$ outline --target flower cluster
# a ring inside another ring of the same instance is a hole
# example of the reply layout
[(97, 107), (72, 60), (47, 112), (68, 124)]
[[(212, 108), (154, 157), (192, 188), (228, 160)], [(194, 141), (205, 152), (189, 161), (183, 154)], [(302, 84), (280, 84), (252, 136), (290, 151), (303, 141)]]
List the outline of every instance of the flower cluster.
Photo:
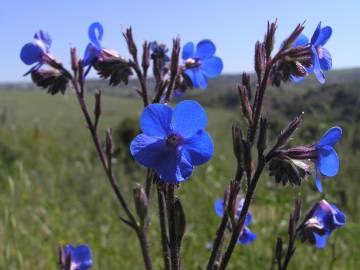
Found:
[(326, 200), (321, 200), (315, 207), (313, 214), (304, 224), (300, 229), (301, 235), (301, 239), (304, 241), (308, 241), (313, 244), (318, 248), (324, 248), (326, 245), (327, 239), (335, 229), (344, 226), (346, 221), (346, 218), (343, 212), (342, 212), (333, 204), (328, 203)]
[[(310, 45), (312, 54), (312, 65), (306, 69), (308, 75), (313, 72), (320, 83), (325, 83), (325, 77), (323, 71), (329, 71), (332, 67), (332, 58), (330, 53), (324, 46), (330, 38), (332, 34), (332, 28), (328, 26), (324, 27), (321, 27), (321, 21), (317, 27), (311, 38), (310, 43), (308, 38), (304, 35), (302, 33), (294, 43), (293, 46), (296, 47)], [(298, 82), (303, 80), (305, 76), (292, 76), (293, 81)]]

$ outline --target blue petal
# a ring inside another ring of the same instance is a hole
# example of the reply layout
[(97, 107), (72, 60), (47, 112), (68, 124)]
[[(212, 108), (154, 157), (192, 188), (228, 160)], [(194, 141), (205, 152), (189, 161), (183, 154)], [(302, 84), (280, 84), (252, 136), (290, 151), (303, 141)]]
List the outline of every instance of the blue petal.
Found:
[(321, 69), (319, 59), (318, 54), (315, 47), (313, 45), (312, 50), (313, 56), (312, 54), (313, 66), (315, 75), (320, 83), (322, 84), (325, 83), (325, 77)]
[(221, 58), (214, 56), (209, 58), (208, 58), (201, 61), (201, 65), (200, 68), (206, 76), (211, 78), (216, 77), (221, 74), (223, 67), (223, 63), (221, 59)]
[(317, 169), (316, 175), (316, 179), (315, 183), (317, 188), (320, 193), (323, 191), (323, 190), (320, 177), (320, 173)]
[(160, 104), (151, 104), (146, 107), (143, 112), (140, 118), (140, 126), (142, 130), (146, 135), (150, 136), (154, 136), (159, 138), (163, 138), (168, 135), (171, 130), (172, 110), (168, 105)]
[(220, 217), (222, 217), (224, 213), (224, 209), (223, 205), (224, 207), (223, 203), (224, 205), (223, 199), (217, 199), (215, 202), (214, 207), (216, 214)]
[(211, 138), (207, 132), (203, 130), (199, 130), (195, 135), (185, 140), (183, 147), (184, 154), (187, 155), (187, 159), (191, 164), (195, 166), (200, 165), (210, 160), (213, 154), (214, 150), (214, 148), (213, 143)]
[(340, 127), (336, 126), (327, 130), (327, 131), (322, 137), (319, 142), (316, 146), (317, 149), (327, 145), (333, 146), (338, 142), (342, 135), (342, 130)]
[(322, 28), (320, 33), (315, 43), (313, 44), (316, 46), (324, 46), (330, 38), (332, 34), (332, 28), (328, 26), (323, 28)]
[(246, 216), (244, 224), (247, 226), (251, 224), (252, 219), (252, 215), (249, 211)]
[(104, 32), (103, 27), (99, 22), (95, 22), (91, 24), (88, 30), (88, 35), (90, 40), (96, 47), (100, 48), (101, 46), (100, 42), (101, 42), (103, 35)]
[(34, 39), (38, 39), (38, 40), (42, 41), (45, 47), (47, 52), (48, 52), (50, 48), (52, 43), (52, 39), (50, 35), (47, 31), (41, 30), (37, 32), (36, 32), (34, 36)]
[(170, 149), (165, 157), (162, 161), (158, 163), (155, 169), (159, 176), (161, 180), (166, 182), (175, 183), (183, 181), (190, 177), (192, 173), (193, 167), (186, 158), (180, 151), (175, 151), (172, 149)]
[(208, 81), (207, 83), (207, 79), (205, 76), (200, 70), (199, 68), (191, 68), (186, 70), (185, 69), (185, 74), (191, 79), (193, 86), (193, 87), (197, 88), (204, 89), (207, 87)]
[(320, 58), (319, 56), (320, 65), (321, 69), (326, 71), (331, 69), (332, 67), (332, 58), (330, 52), (326, 49), (325, 48), (321, 48), (322, 52), (321, 54), (322, 54)]
[(91, 43), (89, 43), (86, 48), (84, 55), (83, 62), (83, 66), (91, 65), (94, 60), (101, 52), (101, 50), (100, 50)]
[(184, 139), (190, 138), (196, 134), (200, 130), (205, 129), (207, 122), (207, 118), (205, 110), (201, 106), (198, 102), (190, 100), (186, 100), (177, 104), (174, 109), (173, 116), (173, 126), (174, 130), (178, 132)]
[(239, 244), (249, 244), (255, 240), (256, 238), (256, 234), (252, 232), (245, 226), (244, 226), (243, 230), (240, 235), (240, 236), (237, 242)]
[(313, 46), (316, 42), (318, 38), (321, 31), (321, 23), (320, 21), (316, 29), (313, 34), (312, 38), (311, 39), (311, 44), (313, 44)]
[(133, 139), (130, 146), (130, 151), (135, 160), (139, 163), (146, 167), (150, 168), (154, 168), (166, 158), (168, 154), (166, 150), (166, 146), (164, 140), (142, 134), (140, 134)]
[(333, 220), (335, 227), (340, 227), (344, 226), (346, 222), (346, 218), (345, 214), (336, 207), (336, 205), (332, 204), (331, 205), (333, 209), (334, 214), (333, 218), (335, 219)]
[(318, 152), (319, 156), (317, 164), (319, 170), (323, 175), (328, 176), (334, 176), (338, 173), (339, 167), (339, 159), (337, 154), (333, 147), (329, 145), (324, 146), (317, 150), (319, 151)]
[(73, 246), (69, 244), (64, 247), (65, 255), (70, 254), (71, 258), (71, 269), (80, 270), (85, 270), (91, 268), (92, 264), (93, 264), (92, 260), (92, 256), (91, 249), (86, 245), (80, 245), (76, 247)]
[(323, 236), (322, 234), (322, 236), (316, 233), (313, 233), (315, 237), (315, 244), (316, 248), (320, 248), (321, 249), (325, 247), (326, 245), (327, 239), (329, 235), (325, 233)]
[(195, 53), (194, 50), (194, 44), (191, 42), (189, 42), (185, 44), (183, 48), (182, 55), (182, 59), (185, 60), (190, 58), (194, 58)]
[(216, 47), (212, 41), (207, 39), (206, 39), (199, 42), (196, 47), (196, 53), (195, 57), (201, 59), (203, 59), (211, 57), (215, 54), (216, 48)]
[(27, 65), (30, 65), (42, 61), (42, 57), (44, 54), (46, 50), (41, 41), (35, 40), (33, 42), (25, 44), (22, 48), (20, 53), (20, 57), (23, 62)]
[(300, 34), (293, 44), (292, 46), (295, 47), (304, 46), (302, 45), (306, 45), (310, 42), (309, 41), (308, 37), (303, 34)]
[(303, 82), (302, 81), (306, 78), (304, 77), (303, 77), (291, 75), (290, 77), (292, 82), (297, 83)]

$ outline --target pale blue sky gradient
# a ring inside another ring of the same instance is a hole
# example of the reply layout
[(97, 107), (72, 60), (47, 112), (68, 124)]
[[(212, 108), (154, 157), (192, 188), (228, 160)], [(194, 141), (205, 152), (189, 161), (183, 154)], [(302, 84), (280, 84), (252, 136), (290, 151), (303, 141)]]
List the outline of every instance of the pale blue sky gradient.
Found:
[(97, 1), (64, 0), (60, 1), (44, 0), (1, 0), (0, 13), (1, 48), (0, 55), (2, 66), (0, 74), (0, 82), (27, 80), (21, 76), (29, 69), (19, 60), (19, 53), (22, 46), (31, 40), (35, 30), (44, 29), (49, 31), (53, 39), (52, 52), (67, 65), (69, 61), (69, 46), (76, 46), (81, 56), (88, 41), (87, 32), (88, 26), (95, 21), (101, 22), (105, 30), (103, 41), (104, 47), (112, 48), (127, 56), (126, 49), (121, 32), (126, 26), (132, 26), (136, 41), (141, 42), (145, 40), (156, 40), (170, 45), (173, 37), (180, 35), (183, 44), (188, 41), (196, 42), (204, 38), (211, 38), (217, 46), (217, 53), (224, 61), (224, 73), (235, 73), (252, 70), (254, 42), (258, 39), (262, 39), (266, 29), (267, 20), (278, 18), (277, 46), (299, 22), (306, 20), (306, 28), (304, 33), (311, 36), (319, 21), (333, 27), (333, 35), (326, 46), (332, 54), (334, 68), (355, 67), (360, 66), (359, 46), (360, 42), (360, 0), (327, 0), (300, 0), (296, 1), (274, 0), (254, 0), (250, 1), (234, 0), (225, 1), (205, 0), (187, 0), (177, 1), (151, 0), (125, 1), (121, 0)]

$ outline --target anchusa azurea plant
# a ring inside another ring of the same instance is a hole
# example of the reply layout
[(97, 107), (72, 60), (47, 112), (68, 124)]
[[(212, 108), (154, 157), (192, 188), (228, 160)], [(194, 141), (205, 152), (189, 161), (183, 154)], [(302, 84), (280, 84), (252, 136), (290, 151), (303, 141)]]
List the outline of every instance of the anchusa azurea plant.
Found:
[[(186, 230), (185, 210), (177, 191), (183, 185), (191, 185), (190, 178), (195, 168), (209, 161), (214, 154), (214, 144), (207, 130), (207, 115), (205, 109), (195, 100), (183, 100), (173, 105), (174, 97), (192, 88), (207, 89), (209, 79), (219, 76), (223, 68), (223, 61), (216, 53), (216, 47), (213, 41), (204, 39), (195, 44), (189, 41), (182, 48), (178, 37), (173, 40), (171, 52), (162, 42), (143, 42), (141, 54), (134, 40), (131, 27), (123, 32), (130, 58), (126, 58), (116, 51), (103, 47), (102, 43), (105, 37), (105, 31), (101, 23), (95, 22), (88, 29), (89, 42), (84, 53), (83, 59), (79, 59), (75, 48), (71, 48), (71, 71), (65, 68), (62, 63), (50, 54), (51, 36), (45, 31), (37, 31), (32, 42), (25, 44), (19, 56), (26, 65), (34, 65), (26, 75), (30, 73), (34, 83), (52, 94), (65, 93), (72, 86), (105, 174), (123, 212), (119, 219), (134, 231), (139, 241), (145, 269), (154, 269), (151, 243), (148, 237), (151, 216), (150, 211), (152, 190), (156, 190), (163, 264), (165, 270), (180, 270), (182, 241)], [(248, 74), (243, 73), (238, 89), (245, 126), (235, 122), (231, 129), (236, 166), (233, 178), (225, 189), (224, 198), (214, 200), (215, 214), (221, 219), (213, 239), (206, 269), (226, 269), (237, 244), (250, 246), (258, 238), (261, 242), (261, 231), (251, 225), (253, 214), (256, 221), (257, 211), (249, 212), (256, 188), (265, 169), (277, 184), (299, 186), (306, 181), (322, 192), (320, 176), (335, 176), (339, 169), (339, 158), (334, 148), (343, 133), (340, 127), (331, 127), (320, 140), (303, 145), (288, 146), (288, 142), (303, 121), (303, 113), (290, 122), (279, 134), (272, 146), (268, 147), (267, 132), (268, 120), (264, 117), (262, 111), (265, 94), (270, 85), (278, 86), (282, 83), (300, 81), (313, 72), (321, 83), (325, 82), (324, 71), (331, 69), (331, 55), (324, 47), (331, 35), (331, 28), (318, 26), (310, 41), (303, 33), (304, 25), (300, 23), (274, 53), (277, 22), (269, 23), (264, 39), (255, 43), (255, 83)], [(139, 123), (142, 133), (134, 137), (130, 145), (130, 152), (135, 161), (148, 170), (143, 183), (136, 183), (133, 192), (133, 207), (126, 198), (113, 170), (113, 155), (114, 149), (111, 127), (107, 131), (103, 144), (100, 138), (98, 127), (102, 115), (100, 90), (95, 91), (94, 114), (90, 113), (86, 100), (85, 81), (91, 68), (95, 69), (101, 79), (108, 79), (110, 85), (127, 84), (132, 75), (139, 81), (136, 92), (141, 99), (144, 107)], [(286, 270), (295, 252), (296, 239), (307, 242), (318, 248), (324, 248), (327, 240), (335, 229), (345, 225), (345, 215), (334, 205), (324, 199), (316, 203), (302, 217), (301, 212), (301, 199), (299, 195), (289, 216), (288, 235), (288, 244), (284, 245), (281, 236), (276, 241), (274, 259), (279, 270)], [(85, 245), (77, 246), (68, 245), (60, 248), (59, 269), (89, 269), (92, 265), (91, 249)], [(153, 78), (149, 80), (148, 73), (151, 66)]]

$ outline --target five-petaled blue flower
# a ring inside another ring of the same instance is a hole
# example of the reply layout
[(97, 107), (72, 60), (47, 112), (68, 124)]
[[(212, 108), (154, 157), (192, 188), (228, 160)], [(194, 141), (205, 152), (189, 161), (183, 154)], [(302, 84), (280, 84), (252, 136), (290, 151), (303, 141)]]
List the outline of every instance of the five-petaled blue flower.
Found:
[(71, 263), (71, 270), (86, 270), (92, 267), (93, 262), (92, 261), (92, 256), (91, 249), (86, 245), (72, 246), (74, 245), (69, 244), (64, 247), (64, 255), (65, 257), (69, 255), (70, 253)]
[(175, 183), (185, 180), (191, 176), (194, 166), (200, 165), (208, 161), (213, 156), (213, 145), (212, 140), (208, 133), (204, 130), (207, 124), (207, 117), (205, 112), (201, 105), (194, 101), (189, 100), (178, 103), (173, 111), (168, 105), (160, 104), (152, 104), (146, 107), (143, 112), (140, 119), (140, 125), (143, 133), (135, 137), (131, 143), (130, 147), (131, 153), (136, 161), (148, 168), (154, 168), (162, 181)]
[[(249, 244), (255, 240), (256, 238), (256, 234), (250, 231), (248, 227), (246, 227), (250, 225), (252, 218), (252, 216), (250, 212), (248, 212), (245, 219), (244, 225), (237, 242), (239, 244)], [(224, 200), (220, 199), (217, 199), (214, 205), (215, 211), (218, 216), (222, 217), (224, 213)], [(235, 218), (239, 218), (244, 202), (244, 198), (239, 197), (238, 195), (236, 202), (236, 209)]]
[(183, 46), (182, 57), (184, 61), (185, 69), (184, 73), (189, 77), (192, 83), (193, 87), (202, 89), (206, 88), (208, 83), (206, 78), (211, 78), (216, 77), (220, 74), (223, 68), (223, 64), (221, 58), (214, 56), (216, 49), (215, 44), (211, 41), (206, 39), (199, 42), (196, 47), (196, 51), (193, 43), (189, 42)]
[(94, 60), (99, 56), (100, 56), (102, 52), (102, 48), (101, 43), (104, 31), (103, 27), (99, 22), (95, 22), (90, 25), (90, 26), (88, 30), (88, 36), (90, 40), (86, 48), (83, 60), (83, 65), (86, 66), (91, 65)]
[(331, 177), (331, 176), (335, 176), (338, 172), (339, 168), (339, 158), (333, 146), (338, 142), (342, 135), (342, 129), (339, 127), (332, 127), (326, 132), (320, 140), (319, 143), (315, 145), (315, 147), (317, 154), (317, 158), (315, 163), (316, 167), (316, 185), (319, 191), (322, 192), (322, 187), (320, 179), (320, 174)]
[(34, 36), (33, 41), (28, 43), (23, 46), (20, 53), (20, 57), (23, 62), (27, 65), (37, 64), (35, 66), (31, 68), (29, 72), (25, 73), (27, 74), (34, 70), (35, 70), (39, 69), (43, 64), (45, 60), (43, 56), (47, 53), (48, 53), (51, 46), (52, 41), (51, 37), (48, 32), (44, 31), (45, 30), (41, 30), (37, 32), (36, 32)]
[(327, 239), (334, 229), (344, 226), (346, 222), (346, 218), (344, 213), (339, 210), (334, 204), (330, 204), (325, 200), (321, 200), (317, 205), (313, 215), (310, 219), (306, 221), (302, 230), (304, 240), (308, 240), (318, 248), (325, 248)]
[[(324, 46), (330, 38), (332, 34), (332, 28), (328, 26), (321, 28), (321, 21), (317, 27), (311, 39), (310, 44), (308, 39), (305, 35), (301, 34), (294, 43), (293, 47), (303, 46), (304, 45), (311, 44), (312, 56), (312, 66), (306, 70), (308, 74), (314, 72), (317, 78), (320, 83), (325, 83), (325, 77), (323, 71), (329, 71), (332, 67), (332, 58), (330, 53)], [(303, 77), (292, 77), (293, 81), (297, 82), (303, 80)]]

